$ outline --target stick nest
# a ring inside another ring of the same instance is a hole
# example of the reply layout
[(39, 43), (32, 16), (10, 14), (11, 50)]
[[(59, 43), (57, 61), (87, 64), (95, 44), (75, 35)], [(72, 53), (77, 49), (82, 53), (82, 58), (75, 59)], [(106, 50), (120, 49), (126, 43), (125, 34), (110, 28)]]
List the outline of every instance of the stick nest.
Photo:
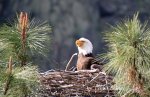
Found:
[(89, 70), (73, 71), (55, 70), (51, 70), (40, 74), (39, 77), (41, 85), (41, 89), (40, 90), (41, 94), (45, 97), (54, 96), (68, 97), (69, 96), (93, 96), (91, 97), (96, 96), (101, 97), (109, 95), (109, 97), (114, 95), (114, 91), (112, 90), (111, 85), (115, 83), (112, 82), (113, 77), (108, 75), (104, 72), (99, 72), (101, 71), (94, 69), (96, 70)]

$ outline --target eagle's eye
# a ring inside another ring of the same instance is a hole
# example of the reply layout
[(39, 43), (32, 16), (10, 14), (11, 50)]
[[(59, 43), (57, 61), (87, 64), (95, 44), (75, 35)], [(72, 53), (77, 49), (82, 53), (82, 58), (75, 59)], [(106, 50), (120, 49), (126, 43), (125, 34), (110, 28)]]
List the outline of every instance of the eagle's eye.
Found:
[(76, 44), (78, 47), (82, 47), (85, 41), (80, 40), (76, 40)]

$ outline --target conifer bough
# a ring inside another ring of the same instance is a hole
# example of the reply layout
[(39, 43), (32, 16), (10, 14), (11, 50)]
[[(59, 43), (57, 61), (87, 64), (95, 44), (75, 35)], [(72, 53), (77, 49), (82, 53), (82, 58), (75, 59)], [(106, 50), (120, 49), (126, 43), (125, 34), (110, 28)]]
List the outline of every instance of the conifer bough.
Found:
[(47, 22), (42, 22), (34, 19), (30, 20), (28, 14), (25, 12), (21, 12), (19, 16), (17, 21), (13, 24), (9, 25), (3, 25), (5, 26), (1, 27), (0, 34), (0, 42), (6, 45), (0, 48), (2, 48), (2, 54), (4, 55), (8, 55), (7, 57), (8, 59), (8, 56), (13, 56), (15, 60), (16, 58), (18, 62), (19, 60), (22, 67), (23, 66), (27, 64), (33, 55), (35, 56), (37, 53), (45, 56), (48, 51), (48, 45), (50, 42), (50, 36), (51, 28)]
[(147, 25), (145, 22), (145, 24), (141, 24), (141, 23), (138, 19), (138, 14), (136, 14), (131, 20), (129, 19), (119, 24), (115, 27), (112, 27), (112, 30), (106, 34), (105, 39), (108, 44), (109, 50), (105, 57), (108, 58), (109, 62), (107, 64), (105, 68), (107, 71), (112, 73), (115, 75), (114, 80), (116, 84), (112, 87), (116, 90), (118, 90), (118, 94), (119, 96), (123, 95), (125, 97), (141, 97), (150, 96), (150, 80), (148, 71), (150, 70), (150, 30)]

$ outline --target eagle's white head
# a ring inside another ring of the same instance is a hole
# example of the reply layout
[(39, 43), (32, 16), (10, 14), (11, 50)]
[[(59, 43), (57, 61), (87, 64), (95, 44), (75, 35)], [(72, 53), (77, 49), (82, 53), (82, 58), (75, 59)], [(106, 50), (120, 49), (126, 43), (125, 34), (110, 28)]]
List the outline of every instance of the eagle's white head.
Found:
[(86, 55), (92, 53), (93, 47), (92, 43), (87, 39), (85, 38), (81, 38), (77, 40), (76, 41), (76, 45), (78, 48), (79, 54), (81, 54)]

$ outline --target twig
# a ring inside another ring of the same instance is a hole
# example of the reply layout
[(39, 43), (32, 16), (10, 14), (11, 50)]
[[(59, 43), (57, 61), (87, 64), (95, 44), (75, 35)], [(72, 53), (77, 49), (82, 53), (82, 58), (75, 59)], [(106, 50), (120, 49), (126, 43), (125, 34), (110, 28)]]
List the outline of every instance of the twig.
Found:
[(7, 78), (8, 78), (6, 81), (4, 89), (4, 95), (6, 95), (7, 91), (8, 91), (10, 82), (11, 82), (12, 70), (12, 57), (10, 55), (8, 67), (6, 74), (7, 72), (8, 76)]
[(65, 72), (66, 71), (68, 71), (70, 64), (71, 63), (74, 56), (78, 54), (76, 53), (74, 53), (71, 57), (67, 65), (66, 66)]
[(88, 83), (90, 83), (96, 79), (100, 74), (106, 75), (106, 73), (104, 72), (100, 72)]
[(106, 97), (107, 97), (108, 94), (108, 97), (109, 97), (110, 92), (108, 84), (107, 75), (105, 77), (106, 86), (107, 90), (107, 94)]

